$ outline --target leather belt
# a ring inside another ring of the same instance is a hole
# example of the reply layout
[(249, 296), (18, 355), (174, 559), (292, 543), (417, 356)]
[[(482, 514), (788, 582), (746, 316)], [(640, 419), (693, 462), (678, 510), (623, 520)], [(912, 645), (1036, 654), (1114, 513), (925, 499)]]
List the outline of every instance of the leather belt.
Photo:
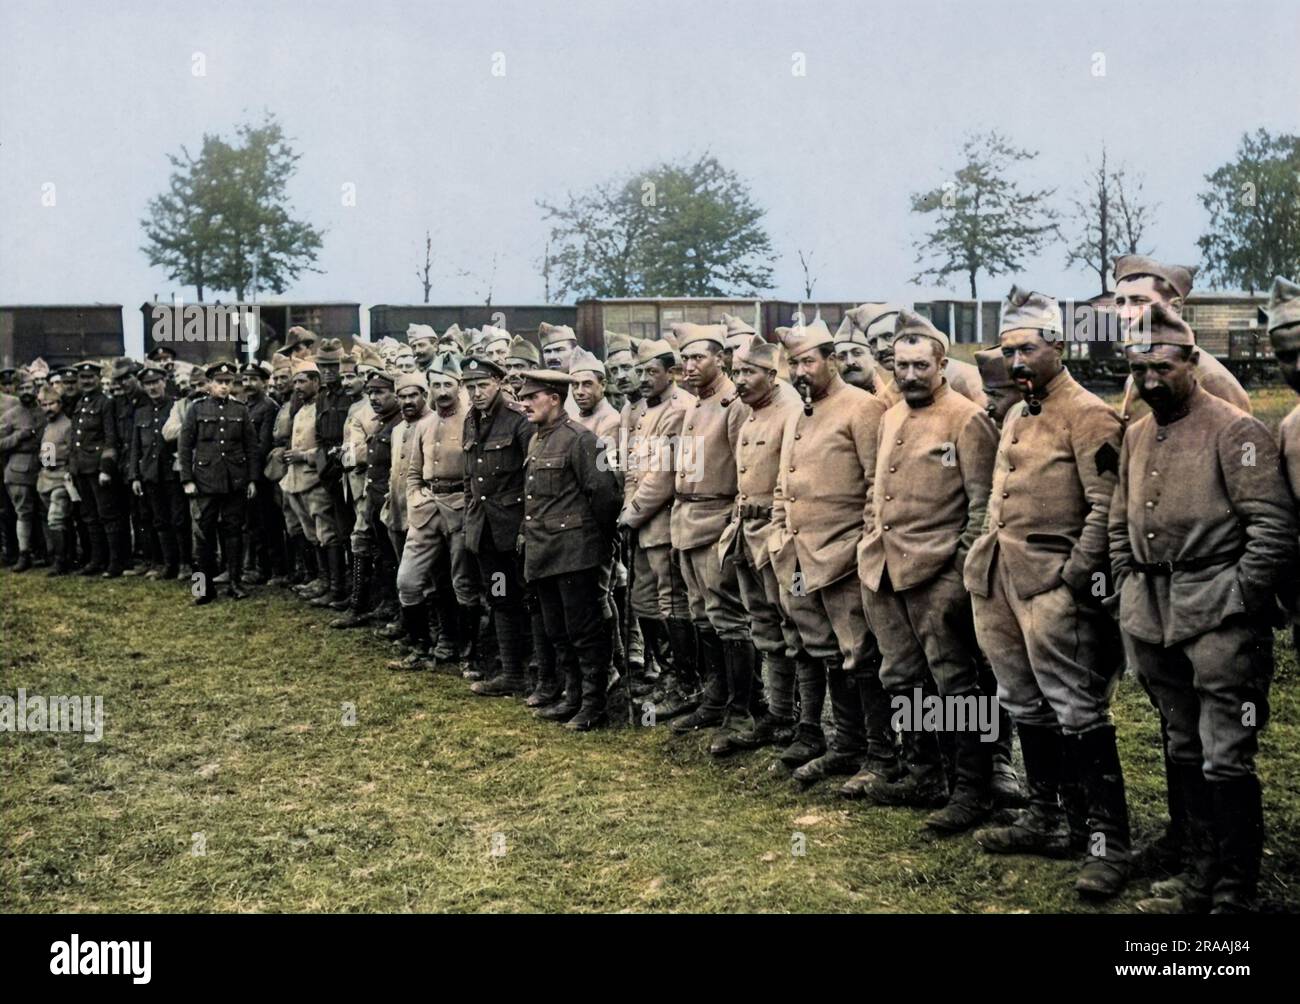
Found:
[(730, 502), (734, 501), (734, 495), (710, 494), (698, 494), (676, 493), (675, 497), (677, 501), (694, 502)]
[(1148, 562), (1133, 561), (1134, 570), (1153, 575), (1170, 575), (1175, 572), (1200, 570), (1218, 565), (1228, 564), (1239, 559), (1245, 552), (1245, 548), (1238, 548), (1231, 551), (1218, 552), (1203, 556), (1172, 561)]
[(428, 483), (430, 490), (436, 494), (463, 491), (465, 487), (465, 480), (431, 479)]

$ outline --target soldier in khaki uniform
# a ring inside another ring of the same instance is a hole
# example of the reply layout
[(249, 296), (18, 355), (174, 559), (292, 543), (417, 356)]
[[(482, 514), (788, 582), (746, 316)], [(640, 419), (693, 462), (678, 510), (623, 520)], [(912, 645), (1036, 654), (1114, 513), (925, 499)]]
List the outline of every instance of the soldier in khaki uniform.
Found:
[(757, 335), (756, 329), (741, 318), (724, 312), (721, 316), (721, 322), (726, 326), (726, 339), (723, 352), (723, 369), (729, 376), (733, 374), (735, 353), (747, 348)]
[(412, 323), (407, 328), (406, 337), (407, 343), (415, 360), (416, 369), (421, 373), (425, 373), (432, 364), (439, 351), (437, 334), (432, 326)]
[[(553, 325), (543, 322), (539, 326), (538, 336), (545, 368), (567, 374), (574, 353), (578, 348), (576, 333), (568, 325)], [(565, 411), (571, 417), (577, 418), (579, 410), (570, 392), (565, 401)]]
[(680, 567), (671, 545), (671, 515), (675, 491), (676, 442), (682, 428), (686, 407), (692, 399), (673, 384), (672, 375), (680, 361), (676, 351), (664, 340), (645, 340), (637, 347), (640, 400), (627, 406), (624, 478), (624, 505), (617, 525), (631, 537), (634, 570), (630, 608), (640, 622), (647, 648), (658, 651), (660, 638), (666, 638), (672, 654), (671, 666), (664, 668), (652, 697), (655, 719), (666, 719), (694, 710), (698, 688), (694, 635)]
[(605, 365), (607, 377), (606, 398), (615, 409), (625, 416), (627, 406), (636, 402), (640, 396), (636, 373), (637, 357), (637, 347), (642, 340), (619, 333), (605, 331)]
[[(854, 775), (840, 792), (855, 798), (878, 773), (892, 777), (897, 768), (888, 703), (877, 676), (881, 656), (866, 621), (856, 569), (856, 551), (862, 535), (869, 473), (874, 466), (878, 423), (886, 408), (879, 398), (845, 383), (835, 368), (833, 337), (822, 321), (789, 330), (784, 339), (794, 385), (805, 401), (783, 427), (779, 477), (773, 494), (772, 531), (768, 546), (786, 610), (799, 632), (803, 653), (795, 658), (801, 710), (794, 741), (780, 756), (799, 782), (810, 784), (831, 775)], [(830, 690), (835, 735), (827, 751), (820, 725), (825, 691)]]
[(506, 374), (506, 383), (513, 397), (517, 396), (518, 389), (522, 386), (522, 374), (525, 370), (542, 368), (541, 354), (537, 346), (531, 342), (519, 336), (514, 336), (511, 342), (505, 360), (501, 364)]
[[(403, 448), (409, 457), (405, 482), (407, 531), (397, 576), (398, 597), (403, 609), (420, 605), (432, 596), (437, 612), (440, 639), (432, 655), (436, 663), (454, 662), (461, 657), (461, 645), (474, 637), (480, 619), (479, 588), (471, 556), (465, 547), (464, 520), (465, 496), (465, 453), (462, 442), (467, 409), (461, 397), (461, 366), (452, 354), (444, 353), (435, 358), (426, 374), (435, 408), (405, 436)], [(450, 578), (438, 581), (434, 573), (440, 566), (450, 569)]]
[(865, 333), (860, 331), (855, 327), (852, 317), (846, 314), (835, 334), (835, 351), (840, 373), (845, 382), (866, 391), (874, 393), (876, 380), (876, 366), (871, 353), (871, 342)]
[[(883, 657), (880, 676), (884, 690), (912, 702), (932, 681), (941, 698), (987, 698), (980, 685), (979, 660), (969, 601), (961, 577), (966, 554), (984, 525), (996, 443), (995, 430), (984, 411), (952, 390), (945, 380), (948, 338), (922, 316), (904, 309), (897, 317), (894, 350), (895, 380), (905, 400), (889, 409), (879, 422), (874, 472), (868, 482), (869, 515), (858, 555), (865, 610)], [(991, 807), (991, 743), (973, 727), (945, 736), (954, 748), (954, 779), (946, 785), (938, 733), (904, 728), (902, 735), (906, 774), (895, 781), (881, 776), (867, 787), (866, 794), (880, 804), (944, 805), (925, 820), (928, 827), (945, 832), (962, 832), (984, 819)]]
[[(756, 719), (736, 711), (713, 741), (710, 750), (715, 756), (776, 742), (788, 743), (793, 733), (796, 683), (795, 658), (803, 650), (798, 631), (784, 609), (767, 542), (772, 533), (772, 502), (779, 471), (784, 427), (802, 407), (798, 392), (776, 378), (782, 347), (754, 338), (733, 351), (733, 376), (739, 398), (749, 410), (735, 457), (738, 491), (734, 513), (718, 544), (719, 562), (734, 558), (741, 598), (749, 617), (751, 636), (765, 668), (767, 709)], [(762, 708), (758, 693), (737, 696), (737, 701), (748, 696), (751, 708)]]
[(38, 400), (45, 419), (38, 455), (40, 466), (36, 487), (45, 514), (46, 532), (50, 545), (51, 568), (48, 574), (52, 576), (67, 574), (71, 569), (75, 541), (72, 523), (72, 503), (69, 492), (71, 477), (68, 466), (71, 438), (71, 421), (63, 411), (64, 399), (56, 387), (48, 385), (38, 392)]
[(1123, 782), (1108, 705), (1122, 662), (1113, 658), (1112, 625), (1100, 602), (1110, 594), (1106, 521), (1116, 480), (1122, 428), (1116, 412), (1077, 383), (1063, 364), (1064, 334), (1056, 299), (1013, 287), (1003, 308), (1000, 339), (1002, 356), (1025, 398), (1006, 417), (997, 455), (987, 529), (966, 558), (965, 582), (973, 597), (977, 635), (997, 677), (999, 700), (1017, 722), (1027, 775), (1031, 803), (1010, 825), (981, 831), (976, 839), (988, 852), (1065, 855), (1085, 848), (1071, 841), (1071, 830), (1102, 835), (1087, 842), (1090, 853), (1075, 888), (1089, 896), (1112, 896), (1122, 888), (1127, 871), (1128, 827)]
[(730, 715), (748, 716), (748, 701), (757, 667), (733, 560), (718, 561), (716, 546), (731, 516), (737, 491), (737, 472), (733, 459), (749, 409), (737, 399), (735, 385), (722, 369), (722, 354), (726, 339), (725, 325), (673, 324), (687, 380), (697, 396), (685, 409), (677, 459), (675, 496), (670, 523), (672, 545), (678, 552), (700, 653), (698, 663), (703, 685), (700, 703), (696, 710), (672, 723), (677, 733), (723, 724)]
[[(882, 372), (875, 374), (875, 391), (890, 407), (903, 399), (895, 381), (892, 343), (896, 317), (900, 310), (905, 309), (902, 305), (890, 303), (867, 303), (846, 311), (846, 315), (871, 346), (875, 360)], [(974, 365), (950, 357), (945, 370), (945, 378), (952, 389), (982, 409), (987, 407), (979, 372)]]
[(1267, 722), (1276, 590), (1297, 559), (1297, 521), (1273, 438), (1262, 423), (1198, 386), (1194, 334), (1178, 315), (1158, 304), (1149, 308), (1144, 329), (1130, 328), (1126, 352), (1136, 388), (1152, 411), (1129, 427), (1122, 449), (1118, 485), (1109, 516), (1110, 551), (1120, 598), (1120, 624), (1129, 646), (1129, 659), (1166, 719), (1171, 783), (1179, 785), (1186, 816), (1186, 874), (1157, 889), (1143, 909), (1233, 912), (1253, 910), (1263, 841), (1261, 791), (1254, 764), (1258, 731)]
[(986, 412), (997, 427), (1001, 429), (1009, 411), (1023, 399), (1019, 386), (1011, 379), (1000, 347), (975, 352), (975, 363), (981, 377), (982, 389), (988, 402)]
[(295, 591), (303, 598), (308, 600), (327, 594), (330, 584), (323, 574), (328, 565), (324, 549), (338, 546), (337, 527), (329, 491), (319, 477), (324, 461), (317, 437), (317, 402), (321, 387), (320, 373), (315, 362), (308, 358), (300, 358), (294, 364), (293, 384), (295, 396), (301, 403), (291, 414), (289, 444), (282, 456), (287, 470), (281, 481), (281, 487), (292, 514), (302, 531), (306, 547), (313, 550), (313, 560), (309, 566), (320, 570), (321, 575)]
[[(1282, 378), (1296, 393), (1300, 392), (1300, 285), (1278, 276), (1271, 290), (1268, 327), (1269, 337)], [(1279, 432), (1279, 445), (1289, 489), (1300, 508), (1300, 404), (1281, 421)], [(1293, 570), (1290, 585), (1281, 597), (1290, 617), (1294, 647), (1300, 652), (1300, 568)]]
[[(407, 496), (406, 487), (410, 467), (418, 457), (412, 446), (420, 426), (429, 420), (428, 387), (424, 374), (400, 373), (394, 380), (394, 389), (402, 419), (392, 431), (390, 441), (390, 465), (387, 498), (381, 511), (381, 518), (388, 530), (394, 554), (399, 562), (404, 552), (408, 526)], [(409, 606), (399, 601), (398, 622), (381, 629), (382, 636), (405, 644), (410, 650), (406, 658), (388, 662), (388, 668), (398, 670), (422, 670), (428, 667), (427, 659), (432, 650), (429, 609), (422, 595)]]

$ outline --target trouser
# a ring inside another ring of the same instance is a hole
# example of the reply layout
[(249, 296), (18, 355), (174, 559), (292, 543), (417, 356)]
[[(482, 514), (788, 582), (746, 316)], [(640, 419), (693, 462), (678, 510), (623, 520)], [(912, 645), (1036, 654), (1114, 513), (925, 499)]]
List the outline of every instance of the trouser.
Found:
[(17, 484), (5, 484), (5, 493), (15, 512), (15, 538), (20, 554), (31, 551), (34, 533), (38, 524), (40, 501), (35, 485)]
[(1266, 627), (1252, 624), (1246, 614), (1232, 615), (1213, 630), (1168, 647), (1125, 636), (1132, 665), (1158, 705), (1166, 721), (1170, 759), (1179, 764), (1199, 764), (1207, 781), (1222, 781), (1253, 774), (1259, 731), (1266, 725), (1269, 713), (1268, 693), (1273, 673), (1272, 632)]
[(143, 507), (157, 540), (161, 559), (166, 568), (176, 570), (180, 563), (180, 537), (189, 533), (188, 504), (180, 482), (173, 477), (160, 482), (143, 484)]
[(334, 543), (349, 544), (354, 515), (353, 511), (347, 500), (344, 485), (345, 475), (341, 475), (331, 482), (322, 482), (330, 498), (330, 511), (334, 524)]
[(603, 696), (611, 654), (610, 636), (607, 623), (600, 610), (600, 582), (595, 568), (534, 579), (530, 584), (536, 595), (543, 621), (547, 639), (556, 650), (567, 649), (572, 652), (582, 672), (584, 704), (598, 693)]
[(350, 539), (350, 546), (354, 555), (371, 554), (373, 541), (368, 514), (368, 504), (365, 492), (365, 472), (349, 471), (346, 476), (348, 480), (350, 503), (354, 517)]
[(292, 493), (286, 492), (277, 482), (277, 493), (281, 516), (283, 521), (286, 538), (304, 538), (304, 531), (292, 504)]
[(685, 585), (676, 555), (668, 543), (647, 547), (638, 545), (633, 548), (634, 571), (631, 603), (636, 616), (662, 619), (688, 619), (690, 614)]
[(1005, 562), (995, 559), (989, 597), (971, 596), (976, 635), (997, 679), (999, 701), (1018, 723), (1049, 727), (1059, 725), (1065, 733), (1078, 733), (1110, 723), (1109, 706), (1120, 667), (1105, 658), (1107, 633), (1113, 630), (1103, 609), (1078, 602), (1066, 584), (1023, 599), (1016, 591)]
[(382, 522), (379, 515), (382, 509), (383, 499), (373, 497), (367, 498), (367, 517), (370, 527), (371, 552), (373, 560), (372, 573), (377, 605), (392, 601), (396, 591), (396, 575), (399, 557), (394, 548), (394, 536)]
[(682, 577), (685, 583), (690, 616), (697, 629), (712, 629), (722, 641), (748, 640), (750, 628), (739, 590), (735, 561), (730, 554), (720, 562), (715, 543), (680, 552)]
[(3, 538), (3, 551), (12, 560), (18, 554), (16, 524), (16, 513), (7, 492), (0, 492), (0, 534)]
[(72, 503), (67, 488), (61, 484), (47, 491), (39, 492), (42, 508), (44, 512), (47, 529), (54, 531), (66, 531), (72, 529)]
[(330, 492), (324, 485), (319, 484), (305, 492), (287, 492), (286, 496), (295, 518), (308, 542), (321, 547), (328, 547), (340, 542), (337, 521)]
[(125, 556), (123, 545), (130, 532), (124, 526), (124, 516), (117, 503), (117, 494), (111, 481), (108, 485), (100, 485), (98, 473), (74, 474), (74, 482), (81, 499), (81, 513), (86, 525), (90, 541), (92, 560), (102, 563), (107, 561), (110, 567), (120, 568)]
[(793, 716), (796, 687), (796, 675), (793, 660), (802, 652), (803, 646), (797, 629), (782, 605), (778, 579), (770, 562), (760, 569), (755, 568), (747, 555), (736, 563), (738, 586), (749, 619), (753, 644), (762, 657), (762, 673), (765, 696), (771, 715), (784, 720)]
[(278, 485), (269, 479), (259, 478), (256, 483), (257, 487), (256, 495), (248, 509), (248, 531), (254, 557), (266, 577), (283, 572), (285, 565), (285, 527), (281, 500), (277, 498)]
[(480, 587), (488, 591), (505, 587), (502, 578), (484, 578), (482, 583), (476, 581), (473, 564), (465, 542), (462, 513), (457, 510), (447, 511), (440, 502), (433, 502), (439, 508), (423, 526), (408, 526), (397, 574), (397, 590), (402, 605), (410, 606), (423, 601), (425, 597), (447, 587), (446, 583), (436, 583), (435, 569), (442, 560), (450, 563), (450, 587), (458, 604), (464, 607), (473, 607), (479, 604)]
[(204, 588), (210, 588), (217, 571), (217, 546), (219, 533), (227, 562), (233, 560), (238, 561), (242, 556), (242, 535), (246, 520), (247, 499), (244, 488), (229, 492), (210, 494), (199, 494), (193, 497), (198, 548), (198, 566), (205, 578), (201, 580)]

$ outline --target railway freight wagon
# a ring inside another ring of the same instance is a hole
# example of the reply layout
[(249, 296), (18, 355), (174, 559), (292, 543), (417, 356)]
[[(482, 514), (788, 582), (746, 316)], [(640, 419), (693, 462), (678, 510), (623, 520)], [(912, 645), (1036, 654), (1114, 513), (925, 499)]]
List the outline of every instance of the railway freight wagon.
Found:
[(90, 304), (86, 305), (30, 305), (0, 306), (0, 363), (7, 367), (22, 365), (41, 357), (53, 369), (85, 360), (119, 357), (125, 354), (123, 312), (121, 304)]
[(576, 331), (580, 344), (603, 358), (605, 331), (652, 339), (670, 332), (672, 323), (688, 322), (704, 324), (720, 322), (724, 313), (737, 315), (758, 330), (763, 331), (762, 300), (746, 298), (720, 298), (687, 297), (656, 299), (651, 298), (587, 299), (578, 301)]
[[(294, 326), (309, 328), (320, 338), (340, 338), (347, 347), (360, 332), (360, 304), (347, 302), (306, 303), (266, 301), (255, 303), (173, 303), (165, 301), (153, 301), (142, 304), (143, 342), (145, 354), (161, 344), (173, 350), (179, 359), (193, 363), (211, 362), (220, 359), (246, 359), (248, 354), (247, 333), (250, 325), (241, 318), (252, 317), (258, 321), (259, 335), (254, 357), (265, 360), (284, 344), (287, 331)], [(236, 313), (241, 319), (238, 323), (232, 319)]]
[(512, 333), (535, 341), (541, 323), (574, 327), (578, 308), (568, 305), (485, 306), (481, 305), (382, 305), (369, 307), (370, 326), (369, 339), (376, 342), (386, 336), (405, 343), (408, 324), (423, 324), (431, 326), (439, 335), (454, 324), (463, 329), (492, 325), (504, 328)]

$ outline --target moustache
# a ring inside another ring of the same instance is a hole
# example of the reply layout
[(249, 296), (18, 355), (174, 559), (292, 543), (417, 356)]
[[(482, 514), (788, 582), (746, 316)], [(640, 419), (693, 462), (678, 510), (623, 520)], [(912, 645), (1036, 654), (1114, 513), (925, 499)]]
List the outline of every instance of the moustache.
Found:
[(1021, 366), (1016, 366), (1011, 369), (1010, 374), (1014, 380), (1032, 380), (1033, 375), (1032, 371), (1025, 367)]
[(862, 372), (863, 368), (858, 364), (852, 363), (847, 365), (843, 369), (843, 373), (857, 373)]
[(1150, 388), (1144, 387), (1140, 387), (1138, 392), (1140, 397), (1149, 404), (1153, 405), (1165, 402), (1172, 398), (1172, 392), (1169, 388), (1162, 385), (1158, 385)]

